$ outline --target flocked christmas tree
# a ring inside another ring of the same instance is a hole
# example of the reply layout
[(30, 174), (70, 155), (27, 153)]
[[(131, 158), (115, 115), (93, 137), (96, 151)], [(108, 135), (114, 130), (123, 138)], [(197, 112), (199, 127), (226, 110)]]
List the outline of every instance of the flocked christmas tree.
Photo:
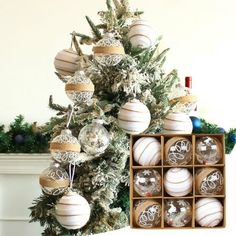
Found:
[[(73, 106), (63, 107), (54, 103), (50, 97), (50, 107), (58, 112), (58, 117), (53, 119), (48, 128), (53, 127), (53, 139), (50, 144), (50, 150), (54, 161), (50, 167), (44, 171), (40, 177), (40, 182), (43, 192), (31, 208), (32, 221), (39, 221), (45, 228), (43, 235), (88, 235), (117, 229), (128, 225), (129, 207), (129, 135), (141, 133), (160, 133), (164, 122), (164, 132), (171, 132), (175, 129), (181, 133), (192, 133), (192, 122), (186, 113), (194, 109), (196, 104), (196, 97), (192, 96), (189, 90), (181, 86), (175, 69), (167, 74), (162, 69), (168, 49), (160, 51), (159, 46), (160, 39), (148, 22), (141, 19), (142, 11), (131, 11), (127, 0), (107, 0), (107, 10), (99, 12), (101, 23), (96, 25), (86, 16), (88, 23), (92, 30), (92, 37), (81, 33), (72, 32), (72, 47), (58, 53), (54, 62), (57, 76), (65, 83), (65, 92), (73, 102)], [(84, 44), (91, 45), (92, 55), (84, 55), (80, 47)], [(185, 125), (178, 126), (178, 119)], [(175, 124), (170, 120), (176, 120)]]

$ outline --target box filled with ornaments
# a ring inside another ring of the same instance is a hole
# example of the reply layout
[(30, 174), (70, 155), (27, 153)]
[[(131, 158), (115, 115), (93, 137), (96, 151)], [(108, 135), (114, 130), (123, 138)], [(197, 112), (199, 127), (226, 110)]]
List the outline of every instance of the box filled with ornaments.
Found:
[(225, 174), (224, 135), (201, 134), (189, 135), (169, 134), (163, 135), (131, 135), (130, 182), (130, 224), (132, 228), (158, 229), (169, 228), (214, 228), (225, 227)]

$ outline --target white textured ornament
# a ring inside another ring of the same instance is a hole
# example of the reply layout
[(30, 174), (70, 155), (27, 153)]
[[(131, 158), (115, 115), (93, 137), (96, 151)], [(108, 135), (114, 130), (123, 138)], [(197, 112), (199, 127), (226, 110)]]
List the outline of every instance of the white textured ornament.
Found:
[(141, 137), (143, 138), (139, 138), (135, 143), (133, 147), (133, 153), (134, 159), (139, 165), (146, 166), (154, 166), (158, 164), (161, 158), (161, 145), (159, 141), (156, 138), (152, 137)]
[(151, 117), (150, 112), (147, 107), (147, 106), (142, 103), (138, 100), (134, 99), (129, 102), (125, 103), (120, 109), (120, 110), (118, 114), (118, 121), (119, 127), (123, 129), (126, 133), (131, 134), (137, 134), (141, 133), (147, 129), (150, 123)]
[(90, 217), (90, 208), (89, 204), (85, 198), (74, 192), (70, 191), (62, 197), (58, 202), (55, 207), (55, 215), (57, 220), (64, 228), (71, 229), (79, 229), (83, 227), (88, 221)]
[(178, 197), (179, 196), (185, 196), (191, 192), (192, 191), (192, 187), (193, 179), (192, 175), (187, 168), (170, 168), (166, 173), (164, 177), (164, 184), (165, 190), (169, 195)]
[(155, 43), (156, 37), (157, 39), (155, 30), (151, 27), (147, 21), (139, 19), (140, 20), (135, 20), (130, 27), (130, 30), (128, 36), (131, 43), (133, 47), (144, 48), (148, 48), (154, 45)]
[(205, 227), (214, 227), (218, 225), (223, 219), (223, 207), (221, 203), (218, 199), (214, 198), (202, 198), (196, 202), (195, 209), (195, 217), (196, 221), (200, 226)]
[(71, 48), (67, 49), (65, 49), (57, 53), (57, 54), (54, 60), (54, 64), (55, 68), (60, 75), (65, 76), (70, 76), (74, 75), (75, 71), (78, 70), (79, 66), (78, 64), (79, 60), (79, 56), (76, 51), (75, 51)]
[(163, 129), (163, 133), (168, 134), (191, 134), (193, 129), (192, 123), (191, 120), (187, 114), (183, 113), (171, 112), (165, 117), (164, 122)]

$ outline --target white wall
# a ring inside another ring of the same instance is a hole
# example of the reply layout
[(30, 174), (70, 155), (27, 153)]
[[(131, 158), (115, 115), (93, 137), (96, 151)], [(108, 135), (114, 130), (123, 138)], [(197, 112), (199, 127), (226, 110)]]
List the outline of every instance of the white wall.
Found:
[[(69, 47), (70, 41), (69, 33), (74, 30), (89, 33), (89, 28), (83, 15), (89, 15), (92, 19), (97, 20), (97, 11), (103, 9), (106, 1), (82, 0), (0, 0), (0, 28), (1, 32), (0, 43), (0, 66), (1, 70), (0, 77), (1, 84), (0, 88), (0, 106), (1, 112), (0, 123), (9, 123), (17, 115), (21, 113), (30, 121), (37, 121), (41, 123), (47, 121), (54, 113), (48, 109), (48, 96), (53, 93), (56, 103), (67, 105), (69, 101), (64, 92), (64, 85), (54, 76), (53, 58), (59, 50)], [(193, 85), (199, 97), (199, 111), (202, 116), (226, 128), (236, 126), (236, 114), (233, 108), (235, 86), (233, 86), (235, 78), (234, 68), (236, 49), (236, 30), (234, 26), (236, 19), (235, 9), (236, 4), (235, 0), (200, 0), (196, 1), (184, 0), (131, 0), (132, 5), (146, 12), (145, 16), (157, 29), (163, 36), (163, 47), (171, 47), (166, 66), (166, 69), (177, 68), (181, 77), (190, 74), (193, 78)]]

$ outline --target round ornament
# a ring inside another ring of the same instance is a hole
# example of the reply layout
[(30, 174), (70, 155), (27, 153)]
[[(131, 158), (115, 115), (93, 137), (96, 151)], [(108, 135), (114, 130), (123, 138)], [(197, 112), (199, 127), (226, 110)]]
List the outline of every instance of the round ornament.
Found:
[(139, 19), (140, 20), (134, 20), (131, 25), (129, 31), (128, 36), (132, 46), (134, 47), (141, 48), (148, 48), (154, 45), (157, 37), (155, 30), (151, 27), (147, 21)]
[(123, 46), (119, 40), (115, 39), (114, 35), (111, 33), (106, 33), (103, 38), (99, 41), (98, 42), (93, 48), (94, 55), (94, 59), (100, 64), (104, 66), (114, 66), (118, 64), (123, 58), (125, 53), (124, 50)]
[(138, 100), (134, 99), (129, 102), (125, 103), (120, 109), (118, 115), (118, 121), (119, 127), (123, 129), (126, 133), (131, 134), (137, 134), (141, 133), (147, 129), (150, 123), (151, 119), (150, 111), (148, 110), (147, 106), (146, 106)]
[(175, 227), (183, 227), (185, 226), (191, 221), (192, 217), (192, 209), (191, 205), (188, 201), (183, 199), (183, 200), (174, 199), (172, 200), (166, 200), (165, 202), (165, 206), (164, 219), (166, 223), (170, 226)]
[(159, 172), (153, 169), (144, 169), (137, 171), (135, 175), (134, 176), (134, 188), (135, 192), (141, 196), (148, 197), (161, 195), (161, 183), (162, 185), (161, 178)]
[(39, 182), (44, 193), (51, 195), (58, 195), (64, 193), (67, 189), (69, 185), (69, 177), (67, 173), (64, 169), (60, 167), (59, 163), (57, 163), (55, 162), (51, 164), (49, 168), (45, 169), (41, 174), (39, 180)]
[(161, 205), (159, 202), (152, 200), (141, 200), (137, 201), (134, 207), (134, 218), (135, 222), (139, 227), (144, 228), (150, 228), (155, 227), (159, 225), (161, 220), (161, 214), (162, 210)]
[(165, 162), (169, 164), (170, 165), (185, 165), (189, 163), (192, 159), (192, 145), (190, 141), (186, 138), (182, 137), (173, 137), (166, 142), (165, 147)]
[(59, 200), (55, 206), (55, 216), (57, 220), (64, 228), (69, 229), (79, 229), (83, 227), (88, 221), (90, 217), (90, 208), (89, 204), (85, 198), (74, 192), (70, 191), (61, 198)]
[(67, 49), (65, 49), (57, 53), (57, 54), (54, 60), (54, 65), (56, 70), (60, 75), (65, 76), (70, 76), (74, 75), (75, 71), (77, 71), (79, 67), (78, 63), (79, 61), (79, 56), (76, 51), (75, 51), (71, 48)]
[(214, 195), (221, 194), (223, 190), (224, 186), (224, 178), (220, 170), (216, 168), (201, 168), (197, 170), (195, 178), (196, 184), (196, 192), (202, 195)]
[(62, 130), (60, 135), (57, 136), (51, 141), (50, 146), (50, 151), (52, 156), (54, 160), (59, 161), (57, 162), (68, 163), (75, 162), (79, 156), (80, 150), (80, 146), (79, 142), (76, 137), (73, 136), (71, 131), (69, 129), (65, 129), (63, 130)]
[(192, 192), (192, 188), (193, 180), (192, 175), (187, 168), (170, 168), (165, 174), (164, 179), (164, 183), (165, 191), (171, 196), (177, 196), (175, 197), (181, 196), (185, 196)]
[(214, 227), (218, 225), (223, 219), (223, 215), (224, 215), (223, 211), (223, 207), (221, 203), (218, 199), (214, 198), (201, 198), (196, 202), (195, 209), (195, 217), (196, 221), (200, 226), (205, 227)]
[(192, 120), (193, 130), (197, 131), (197, 130), (201, 129), (202, 126), (201, 121), (198, 117), (192, 116), (190, 116), (191, 122)]
[(196, 142), (196, 158), (199, 163), (209, 165), (218, 163), (222, 158), (222, 144), (216, 138), (207, 136), (203, 136), (205, 137), (198, 138)]
[(17, 134), (14, 138), (15, 145), (16, 144), (21, 145), (25, 143), (25, 137), (21, 134)]
[(141, 137), (143, 138), (139, 138), (135, 143), (133, 147), (133, 154), (135, 162), (136, 162), (140, 165), (145, 166), (154, 166), (158, 164), (160, 162), (161, 158), (161, 145), (159, 141), (153, 137)]
[(69, 79), (65, 86), (65, 90), (68, 97), (71, 100), (75, 103), (79, 104), (86, 103), (92, 98), (94, 91), (94, 86), (91, 80), (85, 76), (85, 73), (81, 70), (75, 72), (74, 76)]
[(171, 112), (165, 117), (163, 127), (163, 133), (168, 134), (191, 134), (193, 129), (191, 120), (188, 115), (184, 114), (186, 113), (175, 112)]
[(235, 143), (236, 143), (236, 134), (230, 134), (229, 136), (230, 142)]
[(109, 134), (102, 124), (103, 123), (100, 119), (96, 119), (92, 121), (92, 124), (87, 125), (81, 129), (78, 139), (84, 152), (85, 152), (90, 155), (98, 156), (102, 154), (105, 151), (109, 144), (110, 140)]

